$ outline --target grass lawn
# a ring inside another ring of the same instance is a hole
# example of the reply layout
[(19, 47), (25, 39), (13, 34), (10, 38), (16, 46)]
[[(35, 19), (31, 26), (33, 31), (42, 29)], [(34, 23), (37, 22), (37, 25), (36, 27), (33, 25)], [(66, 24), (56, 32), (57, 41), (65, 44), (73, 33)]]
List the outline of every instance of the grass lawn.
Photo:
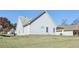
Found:
[(0, 36), (0, 48), (78, 48), (79, 46), (79, 36), (41, 36), (43, 35), (39, 36), (35, 36), (32, 35), (28, 36), (13, 36), (9, 37), (5, 36), (7, 37)]

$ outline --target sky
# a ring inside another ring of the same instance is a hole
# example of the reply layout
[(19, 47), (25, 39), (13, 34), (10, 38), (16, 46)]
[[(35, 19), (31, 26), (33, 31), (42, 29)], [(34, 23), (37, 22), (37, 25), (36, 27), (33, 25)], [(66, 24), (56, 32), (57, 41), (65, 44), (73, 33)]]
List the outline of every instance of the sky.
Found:
[[(53, 21), (58, 25), (62, 23), (63, 19), (66, 19), (68, 21), (66, 23), (70, 24), (77, 18), (79, 18), (79, 10), (47, 10), (48, 14), (51, 16), (52, 20)], [(0, 10), (0, 16), (7, 17), (11, 22), (12, 23), (16, 23), (18, 18), (18, 16), (25, 16), (29, 18), (32, 18), (39, 14), (42, 10)]]

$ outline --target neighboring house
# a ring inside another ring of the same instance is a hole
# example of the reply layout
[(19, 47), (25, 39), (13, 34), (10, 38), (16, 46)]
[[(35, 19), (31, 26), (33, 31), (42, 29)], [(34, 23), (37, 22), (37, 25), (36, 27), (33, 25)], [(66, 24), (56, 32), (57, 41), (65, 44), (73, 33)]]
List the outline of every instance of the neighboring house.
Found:
[(9, 32), (6, 33), (9, 34), (15, 34), (15, 30), (16, 31), (13, 27)]
[(16, 29), (16, 35), (55, 35), (56, 27), (56, 26), (49, 14), (48, 15), (47, 11), (42, 11), (39, 15), (31, 19), (31, 20), (24, 16), (20, 16), (18, 19)]
[(63, 35), (68, 36), (79, 35), (79, 24), (75, 24), (77, 25), (69, 25), (63, 26), (59, 26), (59, 28), (57, 27), (56, 31), (56, 35)]

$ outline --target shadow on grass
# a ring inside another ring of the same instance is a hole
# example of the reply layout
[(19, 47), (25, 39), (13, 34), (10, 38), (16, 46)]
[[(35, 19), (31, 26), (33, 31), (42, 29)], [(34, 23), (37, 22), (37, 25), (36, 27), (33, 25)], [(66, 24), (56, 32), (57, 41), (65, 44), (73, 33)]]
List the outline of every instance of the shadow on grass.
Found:
[(10, 37), (12, 36), (6, 35), (0, 35), (0, 36), (5, 37)]

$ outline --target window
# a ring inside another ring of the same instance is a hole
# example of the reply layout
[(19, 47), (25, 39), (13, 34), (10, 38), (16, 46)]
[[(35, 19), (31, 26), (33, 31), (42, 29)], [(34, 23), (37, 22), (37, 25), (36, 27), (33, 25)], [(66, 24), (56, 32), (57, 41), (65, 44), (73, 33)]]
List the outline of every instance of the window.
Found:
[(46, 27), (46, 31), (48, 34), (48, 27)]
[(53, 32), (55, 33), (55, 28), (53, 28)]

